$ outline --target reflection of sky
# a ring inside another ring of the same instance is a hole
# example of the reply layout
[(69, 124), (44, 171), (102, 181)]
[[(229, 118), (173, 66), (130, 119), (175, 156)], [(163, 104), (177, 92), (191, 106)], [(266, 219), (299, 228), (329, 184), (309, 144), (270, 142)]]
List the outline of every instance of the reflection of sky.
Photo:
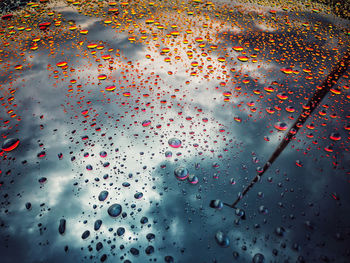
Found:
[[(101, 24), (98, 19), (78, 15), (73, 9), (57, 8), (66, 21), (73, 19), (89, 32), (85, 39), (79, 35), (79, 41), (62, 38), (56, 44), (56, 57), (46, 55), (48, 51), (42, 48), (24, 56), (33, 67), (18, 73), (12, 84), (2, 76), (2, 95), (7, 100), (10, 88), (16, 89), (14, 101), (10, 106), (21, 119), (10, 118), (4, 106), (0, 116), (2, 121), (10, 119), (10, 123), (1, 125), (1, 134), (21, 139), (21, 145), (1, 162), (2, 180), (1, 215), (1, 250), (5, 262), (76, 262), (92, 256), (94, 261), (106, 254), (110, 261), (146, 262), (145, 258), (162, 262), (166, 255), (172, 255), (176, 262), (226, 262), (233, 261), (233, 251), (239, 252), (238, 262), (248, 262), (257, 253), (262, 253), (267, 261), (318, 261), (326, 259), (347, 261), (348, 257), (349, 216), (347, 188), (349, 181), (348, 133), (342, 128), (346, 123), (348, 104), (348, 90), (342, 89), (342, 95), (330, 95), (321, 104), (328, 104), (327, 121), (315, 115), (307, 123), (314, 122), (315, 130), (303, 130), (273, 165), (263, 178), (240, 204), (247, 214), (247, 220), (240, 220), (229, 207), (217, 212), (209, 208), (209, 201), (216, 198), (232, 203), (236, 196), (253, 177), (258, 166), (262, 166), (284, 135), (273, 128), (275, 122), (282, 121), (293, 124), (284, 108), (289, 105), (295, 108), (294, 118), (301, 110), (301, 104), (329, 70), (336, 54), (331, 48), (342, 39), (345, 44), (337, 46), (341, 55), (349, 42), (340, 29), (346, 27), (326, 16), (304, 13), (299, 16), (289, 13), (289, 19), (295, 23), (313, 18), (318, 21), (320, 30), (326, 30), (330, 22), (334, 23), (333, 38), (327, 41), (314, 38), (300, 39), (301, 34), (297, 28), (290, 27), (288, 34), (282, 29), (270, 27), (270, 18), (260, 24), (255, 12), (253, 22), (243, 13), (234, 13), (239, 27), (230, 25), (217, 18), (212, 29), (202, 29), (201, 22), (192, 25), (193, 35), (187, 38), (196, 50), (191, 60), (187, 58), (188, 45), (183, 44), (183, 33), (173, 41), (161, 35), (155, 41), (149, 36), (150, 45), (128, 42), (128, 29), (118, 35), (112, 27)], [(314, 85), (304, 78), (302, 58), (307, 58), (313, 72), (321, 71), (321, 58), (301, 48), (317, 44), (331, 62), (323, 62), (325, 74), (313, 79)], [(252, 51), (255, 46), (261, 47), (265, 34), (287, 46), (292, 40), (299, 39), (301, 47), (292, 42), (293, 57), (284, 56), (288, 50), (282, 49), (273, 52), (276, 44), (263, 44), (264, 50)], [(199, 183), (194, 185), (176, 180), (172, 172), (179, 166), (184, 166), (199, 177)], [(211, 61), (200, 55), (203, 51), (193, 39), (208, 32), (219, 49), (209, 52), (209, 43), (204, 49), (212, 59)], [(248, 54), (257, 53), (258, 63), (241, 63), (235, 58), (240, 54), (230, 48), (235, 45), (243, 45)], [(113, 203), (120, 203), (128, 216), (115, 219), (108, 216), (107, 209)], [(338, 131), (344, 139), (334, 144), (334, 154), (328, 154), (322, 149), (330, 143), (329, 134)], [(227, 234), (231, 241), (229, 248), (220, 248), (215, 240), (215, 233), (220, 230)], [(100, 55), (109, 53), (107, 48), (113, 48), (114, 70), (110, 71), (108, 61), (95, 61)], [(86, 44), (104, 42), (106, 47), (92, 56)], [(182, 139), (182, 148), (170, 149), (167, 140), (174, 137)], [(291, 66), (300, 71), (298, 75), (283, 75), (279, 68)], [(54, 64), (66, 59), (69, 66), (66, 77)], [(160, 50), (167, 45), (171, 50), (171, 63), (165, 62)], [(67, 220), (66, 232), (62, 237), (58, 232), (59, 221), (62, 217)], [(276, 93), (293, 91), (288, 100), (280, 104)], [(266, 113), (265, 108), (279, 104), (283, 110), (272, 115)], [(274, 81), (282, 85), (273, 85), (276, 91), (268, 95), (263, 89)], [(12, 48), (9, 53), (12, 59), (10, 68), (20, 63)], [(104, 189), (110, 193), (104, 202), (98, 201), (98, 195)], [(99, 231), (93, 231), (94, 221), (102, 218), (103, 224)], [(114, 92), (100, 92), (111, 83), (118, 87)], [(192, 69), (190, 63), (196, 59), (204, 70)], [(223, 91), (229, 91), (233, 94), (229, 102), (224, 102)], [(224, 56), (226, 47), (229, 54), (225, 63), (218, 62), (218, 57)], [(286, 231), (282, 237), (275, 234), (276, 227), (283, 227)], [(154, 254), (146, 255), (145, 250), (150, 244), (156, 249)], [(114, 235), (120, 226), (127, 230), (122, 237)], [(81, 234), (88, 229), (92, 235), (86, 240), (81, 240)], [(129, 251), (133, 247), (141, 250), (138, 257), (131, 255)], [(258, 209), (263, 204), (268, 210), (268, 215), (260, 214)], [(157, 235), (154, 241), (148, 242), (146, 236), (149, 232)], [(246, 104), (255, 101), (256, 112), (252, 112)], [(104, 73), (109, 79), (98, 82), (97, 75)], [(190, 18), (191, 22), (205, 18), (204, 14)], [(348, 79), (343, 78), (338, 86), (350, 85)], [(142, 127), (143, 120), (151, 120), (151, 127)], [(136, 192), (142, 192), (144, 197), (138, 200), (133, 197)], [(174, 157), (166, 158), (164, 152), (171, 149)], [(47, 156), (39, 159), (36, 154), (44, 150)], [(104, 248), (97, 252), (95, 246), (102, 241)], [(331, 197), (334, 191), (341, 198), (338, 202)], [(145, 215), (149, 222), (142, 225), (139, 220)], [(294, 164), (299, 159), (305, 164), (300, 168)], [(46, 176), (47, 182), (42, 185), (37, 180)], [(262, 96), (252, 93), (253, 89), (260, 89)], [(29, 211), (24, 207), (28, 201), (33, 205)], [(100, 151), (107, 151), (107, 158), (100, 157)], [(122, 96), (125, 91), (131, 91), (131, 97)], [(89, 109), (88, 118), (84, 118), (82, 112)], [(213, 65), (213, 73), (208, 73), (208, 65)], [(75, 45), (81, 40), (85, 42), (77, 49)], [(255, 155), (259, 160), (258, 164), (251, 162)], [(242, 79), (250, 79), (249, 85), (242, 83)], [(241, 124), (234, 120), (235, 116), (242, 118)], [(197, 71), (199, 76), (190, 76), (191, 71)], [(69, 84), (70, 79), (77, 79), (77, 84)], [(130, 183), (130, 187), (121, 186), (124, 181)], [(330, 113), (336, 113), (338, 118), (330, 118)], [(63, 153), (63, 160), (58, 159), (58, 153)], [(230, 182), (231, 177), (237, 182), (233, 186)], [(314, 138), (305, 137), (312, 131)], [(208, 80), (202, 78), (206, 73), (210, 76)], [(263, 136), (268, 136), (271, 140), (267, 143)], [(94, 168), (90, 171), (86, 169), (87, 164)], [(116, 58), (117, 48), (122, 55)], [(240, 78), (233, 77), (241, 70)], [(177, 61), (173, 58), (177, 55), (182, 58)], [(230, 73), (232, 67), (236, 67), (236, 72)], [(68, 72), (72, 66), (76, 72)], [(219, 84), (227, 81), (226, 87)], [(227, 36), (223, 32), (232, 30)], [(335, 160), (339, 165), (334, 169)], [(138, 23), (144, 25), (142, 18)], [(313, 35), (311, 30), (305, 34)]]

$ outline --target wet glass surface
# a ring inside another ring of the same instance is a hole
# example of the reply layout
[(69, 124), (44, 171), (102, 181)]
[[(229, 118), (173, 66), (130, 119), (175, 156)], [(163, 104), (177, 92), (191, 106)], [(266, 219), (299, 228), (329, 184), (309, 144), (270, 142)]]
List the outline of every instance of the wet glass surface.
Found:
[(341, 17), (333, 15), (334, 9), (314, 2), (297, 3), (287, 2), (163, 1), (69, 1), (16, 2), (2, 14), (0, 33), (0, 102), (1, 154), (0, 169), (0, 242), (1, 262), (329, 262), (349, 262), (350, 209), (349, 104), (349, 69), (341, 76), (278, 158), (234, 209), (223, 203), (232, 204), (260, 171), (305, 107), (308, 101), (349, 47), (350, 23), (344, 10)]

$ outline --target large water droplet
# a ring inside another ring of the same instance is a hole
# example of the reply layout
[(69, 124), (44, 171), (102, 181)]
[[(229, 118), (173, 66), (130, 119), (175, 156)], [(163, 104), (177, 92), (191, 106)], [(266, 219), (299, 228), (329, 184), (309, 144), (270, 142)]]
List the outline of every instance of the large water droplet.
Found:
[(5, 140), (2, 145), (2, 150), (6, 151), (8, 152), (13, 150), (19, 145), (20, 141), (19, 139), (15, 138), (10, 138), (6, 140)]
[(122, 210), (122, 209), (121, 205), (117, 204), (115, 204), (111, 205), (108, 209), (108, 214), (112, 217), (117, 217), (121, 214)]

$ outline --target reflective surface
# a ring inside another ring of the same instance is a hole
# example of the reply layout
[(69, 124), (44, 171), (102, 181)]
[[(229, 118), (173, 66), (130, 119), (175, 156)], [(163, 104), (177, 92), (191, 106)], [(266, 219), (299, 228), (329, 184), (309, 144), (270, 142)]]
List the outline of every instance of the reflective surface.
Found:
[(314, 92), (349, 46), (350, 21), (333, 16), (326, 7), (314, 3), (308, 4), (237, 3), (196, 1), (190, 2), (147, 1), (123, 2), (31, 2), (2, 16), (0, 61), (1, 65), (1, 152), (0, 173), (1, 205), (0, 214), (2, 262), (312, 262), (346, 262), (350, 260), (349, 240), (350, 228), (349, 193), (349, 69), (339, 80), (289, 145), (264, 176), (234, 209), (223, 206), (222, 202), (232, 203), (266, 162)]

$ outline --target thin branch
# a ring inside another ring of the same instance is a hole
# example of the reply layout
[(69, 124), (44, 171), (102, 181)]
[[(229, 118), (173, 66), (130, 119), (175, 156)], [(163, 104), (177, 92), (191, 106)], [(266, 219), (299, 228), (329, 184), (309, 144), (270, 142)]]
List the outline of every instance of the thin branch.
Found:
[(259, 181), (262, 176), (279, 156), (306, 121), (315, 109), (330, 90), (332, 86), (336, 84), (338, 80), (345, 72), (349, 66), (350, 62), (350, 47), (343, 57), (333, 69), (326, 78), (321, 85), (317, 89), (312, 97), (304, 107), (302, 112), (291, 128), (288, 131), (286, 136), (284, 137), (279, 145), (268, 160), (263, 167), (262, 171), (258, 172), (258, 173), (244, 190), (242, 194), (231, 204), (224, 203), (224, 205), (232, 208), (236, 208), (236, 206), (239, 202), (255, 184)]

